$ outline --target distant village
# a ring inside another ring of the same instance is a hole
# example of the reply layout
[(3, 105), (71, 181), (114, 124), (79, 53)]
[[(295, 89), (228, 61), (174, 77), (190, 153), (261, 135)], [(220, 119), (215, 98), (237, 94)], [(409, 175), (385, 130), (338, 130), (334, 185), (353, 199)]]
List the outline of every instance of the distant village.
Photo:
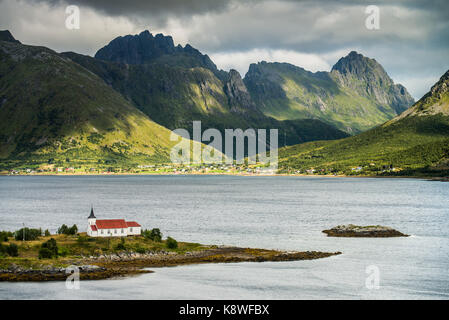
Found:
[(135, 167), (103, 167), (105, 168), (74, 166), (65, 167), (49, 166), (45, 166), (37, 168), (22, 168), (9, 170), (6, 173), (10, 175), (22, 175), (45, 174), (276, 174), (275, 170), (259, 166), (252, 166), (229, 164), (213, 164), (191, 165), (154, 164), (150, 164), (146, 165), (138, 165)]
[(83, 175), (132, 174), (209, 174), (264, 175), (282, 174), (293, 175), (370, 175), (396, 173), (400, 172), (402, 168), (397, 168), (392, 165), (376, 165), (374, 162), (369, 164), (351, 167), (345, 169), (327, 168), (316, 168), (300, 169), (287, 167), (283, 167), (278, 170), (260, 165), (234, 164), (216, 164), (186, 165), (164, 164), (157, 164), (137, 165), (134, 167), (111, 167), (67, 166), (46, 165), (35, 168), (29, 167), (19, 168), (1, 172), (1, 174), (12, 175), (45, 175), (64, 174)]

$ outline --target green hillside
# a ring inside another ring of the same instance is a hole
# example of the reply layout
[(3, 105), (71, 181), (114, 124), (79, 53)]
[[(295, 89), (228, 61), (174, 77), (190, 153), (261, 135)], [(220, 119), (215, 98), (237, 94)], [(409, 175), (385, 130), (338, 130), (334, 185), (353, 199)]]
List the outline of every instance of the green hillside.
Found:
[(441, 78), (432, 88), (430, 92), (421, 99), (411, 108), (389, 122), (368, 131), (352, 137), (328, 142), (324, 141), (314, 142), (289, 147), (279, 150), (281, 172), (305, 172), (314, 169), (315, 173), (376, 174), (386, 174), (409, 175), (417, 174), (432, 175), (449, 175), (449, 70)]
[(379, 63), (352, 51), (348, 56), (340, 59), (330, 72), (321, 72), (313, 73), (287, 63), (271, 63), (263, 62), (251, 65), (244, 81), (253, 99), (264, 114), (279, 120), (313, 118), (323, 121), (351, 134), (359, 133), (391, 119), (412, 105), (414, 101), (405, 88), (400, 85), (395, 85)]
[(156, 162), (169, 162), (169, 151), (173, 143), (169, 141), (170, 131), (152, 121), (97, 76), (77, 64), (47, 48), (23, 45), (13, 41), (0, 41), (0, 157), (3, 169), (13, 167), (19, 164), (49, 164), (69, 166), (83, 165), (88, 166), (111, 166), (122, 164)]

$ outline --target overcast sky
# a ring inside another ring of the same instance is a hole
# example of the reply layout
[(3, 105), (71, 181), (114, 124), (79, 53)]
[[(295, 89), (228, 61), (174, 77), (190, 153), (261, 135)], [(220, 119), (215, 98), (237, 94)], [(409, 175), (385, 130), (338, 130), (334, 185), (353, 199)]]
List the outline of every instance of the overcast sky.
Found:
[[(0, 0), (0, 29), (8, 29), (17, 39), (26, 44), (43, 45), (58, 51), (71, 51), (91, 55), (115, 37), (128, 34), (135, 34), (147, 29), (154, 34), (159, 33), (173, 36), (175, 42), (184, 45), (188, 43), (210, 56), (220, 69), (236, 68), (244, 77), (250, 63), (266, 60), (292, 63), (312, 71), (328, 71), (338, 59), (353, 50), (357, 51), (380, 62), (396, 83), (402, 83), (415, 98), (420, 98), (449, 68), (449, 1), (443, 0), (352, 1), (348, 0), (338, 1), (322, 0), (309, 1), (295, 0), (96, 0)], [(65, 27), (66, 9), (68, 4), (80, 6), (80, 30), (69, 30)], [(380, 10), (380, 30), (369, 30), (364, 26), (367, 15), (364, 11), (368, 5), (377, 5)]]

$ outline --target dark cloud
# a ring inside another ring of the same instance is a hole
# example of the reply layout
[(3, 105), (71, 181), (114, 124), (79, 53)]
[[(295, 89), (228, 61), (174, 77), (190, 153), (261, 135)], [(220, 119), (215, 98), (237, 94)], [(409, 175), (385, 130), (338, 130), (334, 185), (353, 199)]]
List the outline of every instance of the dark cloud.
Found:
[(159, 19), (174, 16), (190, 16), (194, 14), (203, 14), (209, 12), (216, 12), (226, 9), (229, 5), (231, 0), (69, 0), (27, 0), (34, 2), (45, 2), (54, 5), (68, 4), (73, 5), (77, 5), (81, 7), (89, 7), (107, 14), (117, 16), (124, 16), (135, 15), (141, 17), (154, 17)]

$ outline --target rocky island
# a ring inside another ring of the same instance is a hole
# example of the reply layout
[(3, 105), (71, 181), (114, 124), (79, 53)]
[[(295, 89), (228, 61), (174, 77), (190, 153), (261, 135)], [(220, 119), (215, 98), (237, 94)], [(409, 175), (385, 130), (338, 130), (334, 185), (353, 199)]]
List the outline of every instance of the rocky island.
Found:
[(359, 226), (351, 224), (347, 225), (340, 225), (330, 229), (321, 231), (331, 237), (407, 237), (408, 235), (402, 233), (390, 227), (382, 226), (378, 225), (374, 226)]

